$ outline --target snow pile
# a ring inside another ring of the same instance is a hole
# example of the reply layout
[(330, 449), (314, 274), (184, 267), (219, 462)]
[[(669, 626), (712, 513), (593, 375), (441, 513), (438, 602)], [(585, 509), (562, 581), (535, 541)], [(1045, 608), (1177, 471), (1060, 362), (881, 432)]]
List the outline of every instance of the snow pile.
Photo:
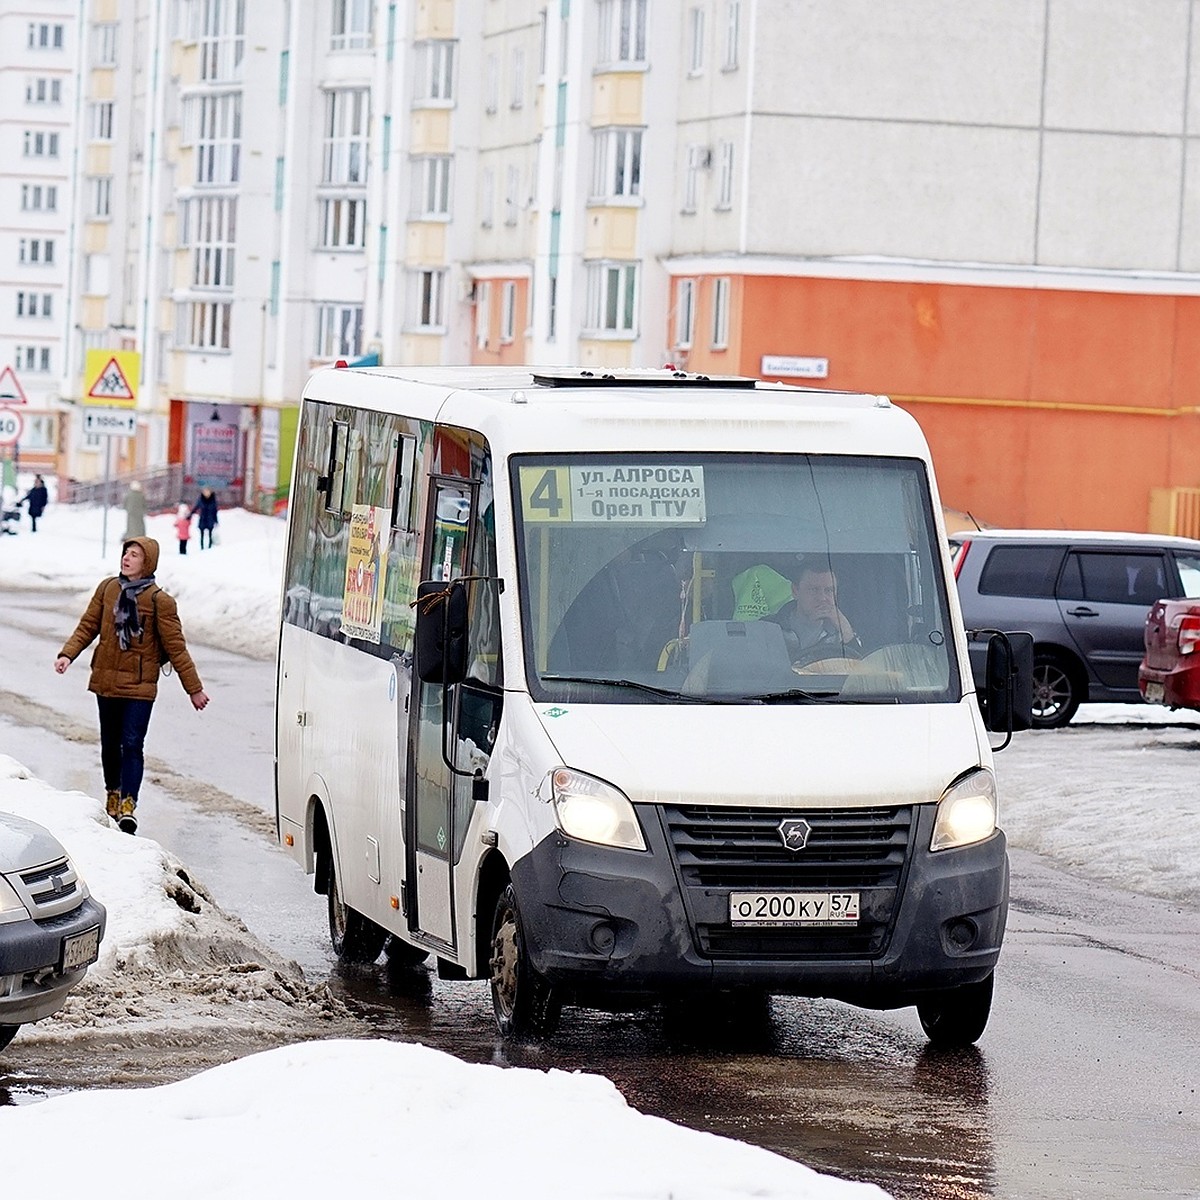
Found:
[(100, 802), (82, 794), (55, 791), (10, 757), (0, 755), (0, 808), (48, 827), (67, 849), (92, 892), (107, 908), (108, 922), (99, 959), (59, 1014), (21, 1030), (22, 1045), (40, 1038), (94, 1035), (96, 1030), (149, 1033), (188, 1026), (234, 1028), (258, 1032), (270, 1029), (306, 1032), (297, 1026), (352, 1020), (345, 1007), (323, 988), (307, 985), (298, 966), (281, 958), (249, 933), (241, 921), (223, 912), (181, 863), (152, 840), (120, 833), (109, 821)]
[[(628, 1106), (613, 1084), (598, 1076), (468, 1064), (426, 1047), (377, 1041), (325, 1041), (259, 1053), (159, 1089), (79, 1092), (0, 1113), (5, 1147), (4, 1186), (15, 1195), (40, 1192), (46, 1181), (46, 1153), (70, 1129), (71, 1158), (87, 1165), (87, 1194), (129, 1200), (169, 1191), (174, 1200), (235, 1200), (265, 1196), (384, 1195), (455, 1198), (486, 1194), (490, 1200), (685, 1200), (879, 1200), (887, 1195), (873, 1185), (838, 1181), (764, 1150), (639, 1114)], [(126, 1138), (112, 1136), (114, 1130), (130, 1131), (135, 1151)]]

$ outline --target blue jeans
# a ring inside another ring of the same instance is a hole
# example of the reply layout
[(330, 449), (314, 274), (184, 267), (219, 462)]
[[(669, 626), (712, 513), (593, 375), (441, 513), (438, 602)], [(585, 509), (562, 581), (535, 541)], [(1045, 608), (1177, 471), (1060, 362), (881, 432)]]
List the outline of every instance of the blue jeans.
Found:
[(144, 769), (143, 747), (154, 702), (150, 700), (118, 698), (98, 696), (102, 766), (106, 790), (119, 792), (121, 796), (137, 800)]

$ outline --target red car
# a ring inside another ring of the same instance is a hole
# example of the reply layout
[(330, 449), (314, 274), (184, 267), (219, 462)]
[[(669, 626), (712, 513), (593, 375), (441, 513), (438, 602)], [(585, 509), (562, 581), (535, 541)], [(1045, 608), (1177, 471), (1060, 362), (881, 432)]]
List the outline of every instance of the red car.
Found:
[(1200, 601), (1193, 599), (1160, 599), (1148, 610), (1144, 631), (1145, 653), (1138, 672), (1139, 690), (1147, 702), (1164, 704), (1171, 708), (1200, 709)]

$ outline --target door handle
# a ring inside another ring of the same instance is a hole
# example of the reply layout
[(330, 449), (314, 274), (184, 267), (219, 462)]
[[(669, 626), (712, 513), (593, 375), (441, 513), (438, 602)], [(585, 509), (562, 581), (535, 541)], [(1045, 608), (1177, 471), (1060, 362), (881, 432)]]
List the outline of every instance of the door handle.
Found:
[(1078, 606), (1067, 611), (1069, 615), (1077, 617), (1094, 617), (1099, 615), (1098, 611), (1085, 606)]

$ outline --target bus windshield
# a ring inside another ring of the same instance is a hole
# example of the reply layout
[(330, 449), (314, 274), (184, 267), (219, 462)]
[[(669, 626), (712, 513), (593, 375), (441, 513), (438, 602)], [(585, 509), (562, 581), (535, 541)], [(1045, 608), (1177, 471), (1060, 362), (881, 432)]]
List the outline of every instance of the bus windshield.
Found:
[(597, 454), (520, 456), (512, 459), (512, 484), (517, 525), (522, 619), (527, 675), (534, 699), (610, 703), (955, 703), (961, 692), (925, 468), (920, 460), (872, 457), (713, 453)]

